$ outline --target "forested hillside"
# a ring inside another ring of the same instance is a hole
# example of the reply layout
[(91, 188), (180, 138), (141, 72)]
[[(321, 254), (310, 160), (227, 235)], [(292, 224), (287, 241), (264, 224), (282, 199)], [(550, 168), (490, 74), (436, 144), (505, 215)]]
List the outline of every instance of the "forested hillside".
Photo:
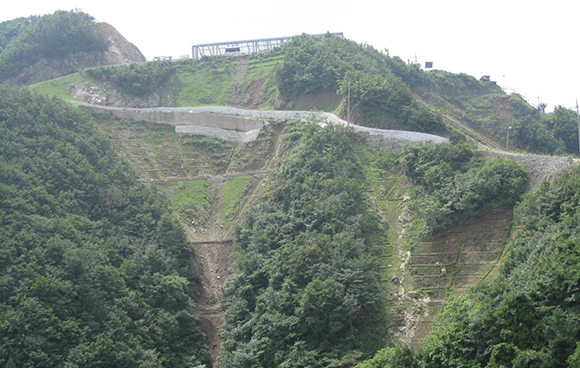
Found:
[[(561, 106), (550, 114), (515, 95), (506, 95), (496, 84), (466, 75), (424, 69), (383, 51), (328, 34), (323, 36), (300, 35), (273, 51), (236, 57), (208, 57), (172, 62), (164, 61), (95, 68), (21, 89), (0, 85), (0, 366), (13, 367), (321, 367), (572, 367), (580, 365), (580, 330), (578, 248), (580, 169), (575, 169), (527, 194), (528, 174), (517, 161), (483, 155), (476, 147), (506, 148), (509, 131), (509, 149), (559, 154), (577, 152), (576, 114)], [(402, 152), (382, 151), (367, 145), (363, 136), (348, 128), (320, 123), (315, 114), (305, 122), (270, 119), (255, 141), (240, 143), (174, 131), (174, 126), (122, 119), (106, 114), (91, 116), (60, 99), (129, 107), (168, 106), (235, 106), (252, 109), (326, 110), (366, 126), (430, 132), (450, 137), (451, 143), (410, 145)], [(101, 50), (104, 44), (90, 15), (75, 11), (0, 23), (0, 80), (11, 79), (44, 56), (78, 51)]]
[(52, 14), (17, 19), (0, 23), (0, 82), (13, 85), (22, 84), (27, 85), (44, 81), (70, 74), (89, 68), (102, 65), (115, 65), (133, 62), (145, 62), (145, 58), (138, 49), (115, 30), (112, 26), (105, 23), (96, 23), (93, 17), (81, 11), (57, 11)]
[(490, 207), (513, 206), (519, 201), (527, 187), (527, 175), (521, 165), (511, 160), (500, 158), (483, 158), (479, 153), (460, 143), (460, 145), (426, 145), (408, 149), (404, 158), (405, 174), (418, 186), (412, 201), (413, 213), (421, 224), (421, 232), (428, 236), (444, 230), (461, 219), (477, 216)]
[(94, 19), (86, 13), (71, 11), (59, 11), (50, 15), (40, 16), (33, 16), (0, 23), (0, 81), (4, 81), (19, 75), (23, 69), (30, 66), (45, 57), (63, 55), (74, 52), (104, 51), (108, 42), (104, 35), (96, 32)]
[(197, 278), (188, 260), (192, 250), (182, 227), (171, 214), (168, 205), (154, 188), (137, 182), (135, 172), (119, 158), (110, 140), (101, 133), (90, 117), (64, 102), (5, 86), (0, 88), (0, 365), (4, 367), (112, 367), (116, 366), (187, 367), (207, 359), (196, 317), (191, 312), (190, 291)]
[(400, 348), (389, 348), (382, 351), (371, 360), (357, 367), (361, 368), (384, 367), (577, 367), (580, 363), (580, 312), (578, 304), (578, 292), (580, 283), (578, 268), (578, 236), (579, 212), (577, 194), (580, 189), (580, 171), (577, 167), (551, 183), (546, 182), (537, 191), (527, 194), (516, 208), (517, 223), (523, 227), (513, 241), (509, 254), (498, 278), (492, 282), (480, 284), (468, 294), (453, 298), (445, 308), (431, 335), (422, 350), (416, 353)]
[(342, 128), (329, 127), (322, 130), (314, 125), (294, 127), (294, 134), (303, 137), (303, 141), (275, 179), (274, 189), (269, 198), (249, 211), (237, 229), (235, 242), (237, 255), (232, 278), (223, 291), (226, 320), (222, 353), (222, 367), (290, 366), (327, 366), (344, 367), (353, 365), (360, 357), (373, 351), (384, 343), (388, 331), (378, 327), (387, 325), (384, 319), (385, 307), (380, 285), (376, 257), (388, 250), (370, 244), (363, 239), (370, 229), (381, 225), (373, 214), (365, 215), (364, 182), (360, 170), (362, 138)]

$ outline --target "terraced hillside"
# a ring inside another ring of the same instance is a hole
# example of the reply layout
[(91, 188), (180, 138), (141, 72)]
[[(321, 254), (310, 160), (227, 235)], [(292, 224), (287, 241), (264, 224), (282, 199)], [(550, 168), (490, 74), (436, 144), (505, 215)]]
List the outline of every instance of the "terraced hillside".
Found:
[(436, 321), (447, 296), (466, 293), (486, 277), (493, 277), (493, 271), (497, 269), (509, 238), (513, 213), (513, 208), (501, 208), (487, 211), (478, 218), (464, 221), (438, 236), (430, 239), (422, 239), (412, 246), (408, 266), (415, 292), (429, 297), (422, 318), (412, 339), (412, 345), (417, 348), (421, 346), (424, 339), (431, 329), (432, 323)]
[(113, 140), (140, 175), (141, 180), (163, 186), (172, 202), (174, 210), (184, 224), (196, 251), (190, 261), (201, 276), (201, 285), (194, 290), (192, 295), (211, 356), (212, 366), (216, 366), (221, 340), (220, 327), (223, 323), (223, 316), (218, 299), (220, 289), (230, 276), (229, 271), (233, 246), (233, 225), (253, 202), (259, 197), (268, 173), (276, 169), (281, 142), (282, 125), (272, 125), (264, 129), (256, 141), (238, 144), (196, 135), (175, 133), (174, 127), (162, 124), (120, 120), (109, 117), (99, 116), (98, 120), (102, 128)]
[(392, 323), (390, 327), (397, 340), (418, 349), (436, 321), (448, 296), (466, 293), (483, 279), (491, 277), (497, 272), (511, 232), (511, 224), (513, 216), (513, 208), (501, 208), (488, 211), (479, 217), (461, 222), (444, 233), (432, 238), (414, 241), (410, 233), (412, 225), (409, 221), (408, 201), (412, 185), (407, 178), (377, 168), (367, 161), (365, 172), (365, 179), (368, 185), (367, 199), (385, 225), (384, 229), (368, 234), (367, 240), (381, 245), (385, 251), (379, 263), (382, 264), (382, 279), (386, 288), (390, 289)]
[[(174, 210), (184, 223), (196, 250), (190, 261), (201, 275), (201, 285), (192, 293), (212, 358), (212, 364), (216, 367), (221, 341), (221, 326), (224, 320), (218, 298), (221, 288), (228, 279), (233, 245), (233, 225), (262, 194), (269, 174), (277, 169), (281, 158), (292, 144), (292, 134), (284, 122), (274, 122), (264, 127), (255, 141), (246, 143), (236, 143), (198, 135), (176, 133), (173, 126), (141, 121), (125, 120), (105, 114), (96, 114), (97, 120), (140, 174), (143, 181), (163, 186), (173, 203)], [(365, 150), (359, 153), (363, 158), (363, 172), (367, 188), (366, 197), (372, 211), (379, 216), (383, 225), (365, 234), (366, 241), (383, 251), (378, 258), (384, 288), (388, 295), (390, 322), (385, 328), (390, 330), (396, 341), (419, 348), (436, 320), (448, 296), (467, 292), (484, 278), (493, 276), (501, 260), (510, 232), (512, 208), (497, 209), (484, 214), (479, 218), (463, 222), (436, 238), (413, 241), (410, 235), (408, 201), (412, 185), (402, 173), (377, 166), (377, 155)], [(537, 165), (538, 156), (519, 158), (532, 160), (534, 164), (526, 165), (532, 171), (549, 171), (554, 175), (571, 164), (570, 159), (558, 159), (558, 163)]]
[(101, 127), (117, 144), (128, 159), (141, 174), (141, 179), (147, 181), (177, 181), (213, 177), (233, 176), (243, 173), (253, 173), (271, 169), (272, 157), (275, 153), (276, 145), (275, 138), (275, 127), (265, 130), (256, 141), (241, 145), (227, 142), (217, 139), (196, 135), (175, 133), (174, 127), (168, 125), (144, 122), (129, 121), (110, 118), (100, 119)]

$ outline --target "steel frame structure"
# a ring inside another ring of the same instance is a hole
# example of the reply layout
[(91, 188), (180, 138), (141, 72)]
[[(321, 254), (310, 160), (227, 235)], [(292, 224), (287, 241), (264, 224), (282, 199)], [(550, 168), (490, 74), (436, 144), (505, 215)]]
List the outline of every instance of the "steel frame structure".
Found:
[[(192, 46), (192, 54), (193, 58), (200, 58), (204, 56), (226, 55), (227, 54), (232, 55), (247, 54), (270, 50), (292, 39), (292, 37), (284, 37), (261, 39), (238, 41), (234, 41), (206, 44), (201, 44)], [(340, 37), (344, 37), (342, 32), (339, 32), (330, 34)], [(322, 36), (325, 34), (317, 34), (311, 36)]]

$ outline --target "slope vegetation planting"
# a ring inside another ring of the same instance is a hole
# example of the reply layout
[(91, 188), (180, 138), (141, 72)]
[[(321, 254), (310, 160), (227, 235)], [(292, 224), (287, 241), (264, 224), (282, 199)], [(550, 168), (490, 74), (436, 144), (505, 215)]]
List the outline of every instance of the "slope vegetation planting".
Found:
[(414, 287), (414, 292), (418, 292), (429, 297), (424, 313), (411, 344), (416, 348), (420, 347), (443, 307), (444, 302), (451, 295), (459, 295), (466, 294), (482, 280), (497, 270), (509, 236), (513, 217), (512, 208), (505, 207), (487, 211), (477, 218), (464, 221), (450, 228), (443, 234), (427, 239), (421, 239), (412, 245), (408, 268)]
[[(527, 194), (528, 175), (522, 166), (508, 157), (491, 157), (475, 150), (472, 140), (482, 147), (503, 148), (505, 134), (512, 125), (510, 147), (558, 154), (573, 149), (570, 111), (560, 107), (551, 115), (529, 105), (517, 95), (506, 96), (495, 84), (465, 75), (430, 71), (369, 47), (328, 34), (320, 37), (300, 35), (278, 49), (258, 54), (95, 68), (35, 85), (31, 88), (63, 98), (122, 107), (175, 106), (233, 106), (256, 109), (313, 109), (330, 111), (367, 126), (433, 132), (450, 137), (452, 144), (407, 146), (403, 152), (382, 151), (366, 145), (364, 136), (350, 127), (307, 121), (267, 118), (255, 141), (242, 143), (175, 131), (173, 126), (118, 118), (105, 112), (93, 112), (99, 129), (87, 114), (62, 102), (25, 90), (0, 87), (0, 324), (0, 363), (6, 366), (29, 366), (272, 367), (309, 367), (572, 366), (580, 362), (577, 260), (578, 174), (577, 168)], [(0, 26), (4, 39), (25, 38)], [(192, 116), (193, 109), (183, 109), (182, 115)], [(143, 116), (163, 113), (141, 110)]]
[[(507, 95), (492, 81), (476, 79), (466, 74), (454, 74), (439, 70), (424, 71), (418, 64), (406, 63), (398, 57), (330, 34), (322, 36), (309, 36), (304, 34), (296, 37), (275, 50), (236, 57), (220, 56), (174, 62), (152, 62), (141, 65), (101, 67), (36, 85), (39, 90), (68, 99), (113, 106), (130, 107), (234, 106), (243, 108), (313, 110), (332, 112), (359, 125), (381, 128), (419, 131), (445, 135), (456, 141), (473, 141), (483, 147), (498, 149), (519, 149), (535, 152), (558, 154), (577, 151), (577, 125), (573, 111), (560, 106), (552, 113), (545, 113), (545, 104), (534, 108), (516, 94)], [(510, 129), (510, 141), (505, 140)]]

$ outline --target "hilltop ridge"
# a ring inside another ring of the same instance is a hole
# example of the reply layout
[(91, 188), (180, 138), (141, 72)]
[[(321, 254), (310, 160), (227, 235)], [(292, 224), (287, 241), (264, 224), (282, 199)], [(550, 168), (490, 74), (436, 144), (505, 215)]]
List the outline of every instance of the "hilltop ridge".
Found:
[[(180, 107), (225, 106), (247, 109), (282, 110), (305, 110), (331, 112), (345, 120), (350, 116), (351, 123), (375, 128), (417, 131), (443, 135), (455, 141), (464, 141), (495, 149), (516, 149), (537, 153), (558, 153), (574, 152), (577, 148), (577, 129), (572, 111), (562, 108), (546, 114), (530, 105), (518, 95), (508, 95), (496, 84), (464, 74), (454, 74), (439, 70), (423, 70), (418, 64), (408, 64), (398, 58), (329, 34), (322, 36), (300, 35), (272, 51), (238, 56), (219, 56), (175, 61), (160, 61), (87, 70), (67, 77), (51, 80), (33, 87), (62, 98), (109, 106), (130, 107)], [(511, 138), (505, 140), (509, 129)]]
[(0, 48), (0, 80), (9, 84), (33, 84), (59, 77), (97, 66), (126, 64), (133, 62), (145, 62), (146, 59), (136, 46), (131, 43), (112, 26), (106, 23), (95, 23), (92, 17), (84, 13), (75, 11), (68, 12), (58, 11), (53, 14), (46, 15), (41, 17), (32, 17), (0, 23), (0, 33), (8, 34)]

